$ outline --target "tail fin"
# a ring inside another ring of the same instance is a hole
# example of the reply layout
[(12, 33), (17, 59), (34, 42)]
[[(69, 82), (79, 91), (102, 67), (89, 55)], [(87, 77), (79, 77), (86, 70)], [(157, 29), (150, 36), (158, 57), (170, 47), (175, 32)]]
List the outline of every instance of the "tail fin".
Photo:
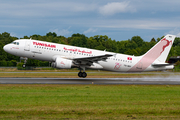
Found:
[(170, 34), (167, 35), (162, 39), (153, 47), (146, 53), (143, 55), (143, 58), (150, 59), (152, 63), (153, 62), (156, 60), (159, 62), (164, 63), (166, 60), (171, 48), (175, 38), (175, 35), (168, 35)]
[(161, 39), (158, 43), (142, 56), (141, 56), (139, 60), (129, 71), (143, 71), (147, 69), (151, 64), (152, 66), (152, 63), (165, 63), (166, 60), (170, 50), (174, 41), (175, 37), (175, 35), (167, 35), (162, 39)]

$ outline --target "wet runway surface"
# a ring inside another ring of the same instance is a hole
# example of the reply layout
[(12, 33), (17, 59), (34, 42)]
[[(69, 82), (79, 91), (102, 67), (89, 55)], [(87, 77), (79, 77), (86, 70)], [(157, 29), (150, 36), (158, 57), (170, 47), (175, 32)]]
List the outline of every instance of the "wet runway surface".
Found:
[(154, 77), (156, 78), (0, 78), (0, 84), (116, 84), (133, 85), (180, 85), (180, 77), (168, 77), (164, 78), (158, 77)]

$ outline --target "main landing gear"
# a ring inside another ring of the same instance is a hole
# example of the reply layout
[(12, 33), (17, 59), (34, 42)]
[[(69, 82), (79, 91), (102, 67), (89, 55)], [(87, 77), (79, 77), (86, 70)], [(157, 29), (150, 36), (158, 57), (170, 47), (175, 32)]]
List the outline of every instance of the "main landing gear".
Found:
[(79, 77), (81, 77), (85, 78), (87, 75), (87, 73), (85, 72), (81, 72), (81, 70), (78, 74)]
[(78, 74), (79, 77), (83, 77), (83, 78), (87, 77), (87, 73), (85, 71), (85, 67), (83, 67), (83, 72), (81, 72), (81, 68), (80, 67), (80, 72)]

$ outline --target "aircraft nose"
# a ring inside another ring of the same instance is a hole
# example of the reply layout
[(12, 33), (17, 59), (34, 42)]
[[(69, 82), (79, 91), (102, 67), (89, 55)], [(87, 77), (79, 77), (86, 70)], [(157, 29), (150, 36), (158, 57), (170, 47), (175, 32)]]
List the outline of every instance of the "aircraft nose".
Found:
[(8, 46), (6, 45), (3, 47), (4, 51), (8, 52)]

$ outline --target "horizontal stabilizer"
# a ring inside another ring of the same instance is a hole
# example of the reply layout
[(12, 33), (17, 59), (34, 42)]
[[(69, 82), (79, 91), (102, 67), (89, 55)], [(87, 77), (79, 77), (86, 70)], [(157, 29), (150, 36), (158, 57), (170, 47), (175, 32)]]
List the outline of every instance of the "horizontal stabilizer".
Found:
[(173, 65), (175, 64), (163, 63), (152, 63), (154, 64), (150, 64), (155, 67), (160, 67)]

